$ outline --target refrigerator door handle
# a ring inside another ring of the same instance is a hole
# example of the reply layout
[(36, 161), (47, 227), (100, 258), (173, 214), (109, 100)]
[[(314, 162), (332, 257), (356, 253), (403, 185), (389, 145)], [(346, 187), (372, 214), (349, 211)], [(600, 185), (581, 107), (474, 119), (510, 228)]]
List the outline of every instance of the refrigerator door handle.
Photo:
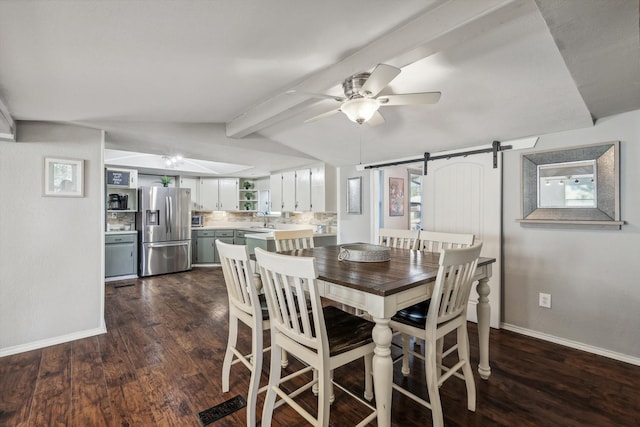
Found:
[(169, 227), (169, 233), (172, 233), (172, 225), (174, 220), (173, 211), (173, 206), (172, 197), (170, 196), (168, 197), (169, 215), (169, 220), (170, 218)]
[(145, 243), (144, 245), (149, 248), (173, 247), (175, 247), (185, 246), (186, 247), (190, 245), (190, 241), (182, 241), (178, 242), (165, 242), (149, 243)]
[(165, 197), (165, 233), (169, 233), (170, 222), (169, 203), (169, 198), (167, 197)]

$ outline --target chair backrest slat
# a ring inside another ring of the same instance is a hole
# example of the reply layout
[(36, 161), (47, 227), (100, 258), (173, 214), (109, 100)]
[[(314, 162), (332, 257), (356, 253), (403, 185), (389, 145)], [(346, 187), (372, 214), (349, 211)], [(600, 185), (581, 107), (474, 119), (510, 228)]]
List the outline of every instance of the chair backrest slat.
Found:
[(468, 301), (482, 245), (482, 241), (470, 247), (445, 249), (440, 253), (439, 268), (428, 314), (426, 326), (435, 330), (436, 326), (466, 313)]
[(473, 245), (475, 238), (474, 234), (470, 233), (455, 233), (437, 232), (425, 230), (421, 230), (418, 238), (419, 240), (416, 246), (416, 249), (431, 252), (440, 252), (444, 249), (455, 248), (461, 248)]
[(419, 230), (394, 229), (383, 228), (379, 230), (379, 244), (384, 246), (408, 249), (416, 249), (417, 242), (419, 237)]
[[(325, 334), (318, 331), (326, 331), (320, 297), (317, 290), (317, 271), (314, 258), (284, 255), (265, 251), (260, 248), (255, 248), (255, 256), (261, 272), (263, 285), (269, 311), (272, 331), (281, 333), (310, 348), (328, 354), (328, 340)], [(311, 304), (311, 318), (308, 309), (307, 299)]]
[(254, 278), (247, 246), (228, 244), (216, 239), (216, 244), (225, 281), (229, 298), (229, 303), (243, 312), (261, 317), (261, 311), (256, 287), (254, 282)]
[(302, 230), (278, 230), (274, 231), (274, 237), (276, 249), (277, 252), (295, 250), (301, 249), (314, 248), (313, 231), (312, 229), (304, 229)]

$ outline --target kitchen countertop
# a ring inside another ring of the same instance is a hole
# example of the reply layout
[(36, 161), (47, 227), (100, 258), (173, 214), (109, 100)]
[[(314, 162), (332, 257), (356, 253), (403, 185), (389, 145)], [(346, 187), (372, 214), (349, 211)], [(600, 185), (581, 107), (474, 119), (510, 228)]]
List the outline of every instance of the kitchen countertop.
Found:
[[(262, 232), (258, 233), (246, 234), (243, 236), (247, 239), (251, 239), (249, 238), (260, 240), (274, 240), (273, 230), (269, 231), (271, 232)], [(316, 233), (314, 232), (313, 236), (316, 237), (329, 237), (336, 236), (336, 233)]]
[[(240, 230), (245, 231), (245, 238), (254, 238), (264, 240), (273, 240), (273, 232), (277, 229), (251, 226), (240, 226), (222, 225), (219, 226), (192, 227), (192, 230)], [(111, 230), (105, 232), (105, 235), (132, 234), (137, 234), (138, 230)], [(314, 237), (336, 236), (336, 233), (320, 233), (314, 232)]]

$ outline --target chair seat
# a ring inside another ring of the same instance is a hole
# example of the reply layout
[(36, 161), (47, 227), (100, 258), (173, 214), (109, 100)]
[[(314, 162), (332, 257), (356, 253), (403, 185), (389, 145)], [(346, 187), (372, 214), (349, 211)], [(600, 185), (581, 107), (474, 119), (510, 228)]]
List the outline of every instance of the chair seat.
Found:
[(332, 306), (323, 307), (323, 312), (326, 326), (330, 351), (330, 356), (334, 356), (373, 342), (372, 335), (372, 330), (375, 324), (361, 317), (351, 314)]
[(399, 311), (392, 317), (392, 321), (394, 321), (418, 328), (424, 328), (426, 323), (426, 319), (431, 300), (431, 299), (415, 304)]

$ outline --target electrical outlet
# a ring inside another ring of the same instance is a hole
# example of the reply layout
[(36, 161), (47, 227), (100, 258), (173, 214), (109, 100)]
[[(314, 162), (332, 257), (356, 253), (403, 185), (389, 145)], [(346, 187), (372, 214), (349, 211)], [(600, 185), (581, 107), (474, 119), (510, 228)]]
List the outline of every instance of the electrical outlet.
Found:
[(551, 295), (546, 293), (539, 293), (539, 306), (542, 307), (547, 308), (551, 308)]

